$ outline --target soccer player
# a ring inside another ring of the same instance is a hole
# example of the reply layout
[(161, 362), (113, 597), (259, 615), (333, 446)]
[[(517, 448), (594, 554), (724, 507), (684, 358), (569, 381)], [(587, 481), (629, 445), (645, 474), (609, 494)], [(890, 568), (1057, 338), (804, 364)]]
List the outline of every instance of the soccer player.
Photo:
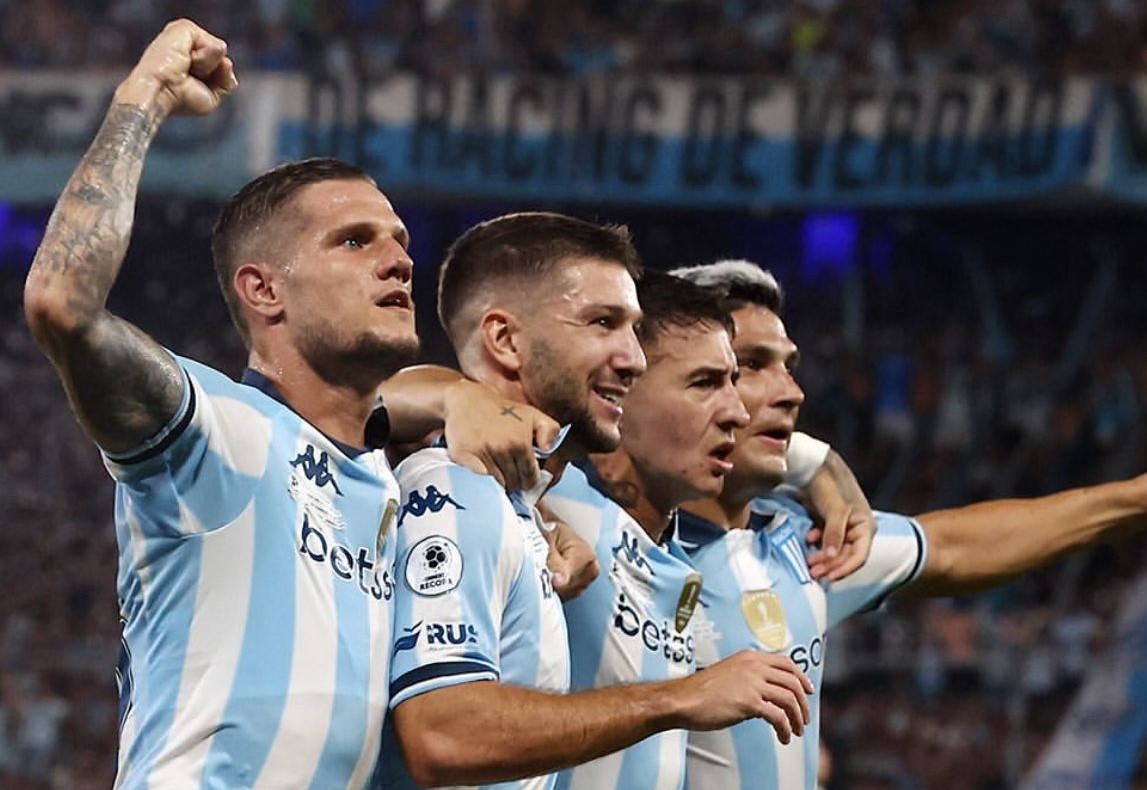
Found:
[[(550, 788), (554, 770), (592, 760), (665, 730), (722, 727), (752, 717), (784, 713), (794, 727), (802, 727), (801, 688), (793, 671), (779, 683), (776, 660), (750, 651), (715, 664), (705, 675), (568, 694), (569, 658), (565, 620), (544, 564), (545, 541), (534, 503), (549, 481), (532, 491), (510, 495), (495, 482), (449, 462), (440, 447), (412, 454), (397, 470), (404, 497), (400, 518), (390, 722), (404, 753), (410, 777), (393, 781), (397, 750), (384, 752), (381, 786), (509, 783), (505, 787)], [(570, 429), (564, 440), (544, 461), (546, 477), (560, 475), (566, 462), (585, 453), (611, 451), (618, 445), (623, 400), (647, 364), (633, 329), (641, 316), (634, 281), (640, 264), (626, 231), (553, 214), (530, 213), (503, 216), (471, 228), (453, 245), (441, 270), (438, 310), (465, 374), (509, 399), (532, 404)], [(732, 357), (721, 356), (717, 378), (731, 374)]]
[[(582, 596), (566, 604), (574, 690), (685, 677), (695, 672), (695, 643), (690, 621), (705, 579), (695, 572), (675, 536), (676, 507), (690, 499), (718, 494), (730, 465), (734, 431), (747, 425), (747, 415), (734, 386), (736, 365), (729, 339), (733, 324), (716, 293), (667, 274), (649, 271), (644, 274), (636, 289), (643, 314), (638, 333), (649, 367), (627, 393), (620, 448), (610, 454), (592, 456), (593, 463), (566, 470), (560, 482), (546, 495), (542, 503), (596, 547), (599, 564), (607, 570)], [(562, 772), (557, 787), (581, 790), (682, 788), (685, 777), (686, 732), (677, 729), (652, 736), (624, 750)], [(804, 709), (793, 725), (779, 707), (764, 717), (783, 743), (803, 731)], [(793, 683), (800, 677), (788, 656), (762, 654), (774, 664), (778, 682)]]
[[(733, 345), (740, 369), (738, 389), (751, 417), (748, 426), (738, 431), (732, 466), (720, 494), (687, 504), (679, 519), (680, 539), (705, 581), (696, 625), (698, 666), (704, 666), (747, 648), (789, 655), (820, 690), (825, 656), (825, 631), (855, 613), (876, 607), (892, 592), (921, 596), (953, 595), (1003, 582), (1111, 533), (1143, 526), (1147, 512), (1147, 476), (1031, 500), (1007, 500), (930, 513), (915, 518), (877, 512), (878, 529), (865, 564), (848, 578), (821, 586), (809, 576), (803, 537), (813, 526), (804, 508), (792, 499), (771, 492), (784, 475), (784, 450), (804, 396), (792, 375), (798, 353), (780, 318), (781, 292), (773, 276), (746, 262), (726, 262), (679, 271), (686, 278), (722, 289), (737, 326)], [(729, 790), (737, 788), (814, 788), (817, 774), (819, 718), (818, 696), (812, 696), (812, 721), (800, 743), (781, 744), (771, 729), (751, 720), (720, 732), (690, 733), (688, 771), (691, 790)]]
[(163, 348), (143, 332), (107, 311), (106, 301), (127, 249), (137, 188), (147, 148), (169, 114), (210, 114), (237, 84), (225, 43), (185, 19), (167, 25), (119, 87), (102, 126), (58, 202), (25, 284), (25, 310), (31, 329), (57, 369), (82, 427), (98, 445), (117, 486), (118, 590), (124, 619), (118, 787), (362, 786), (375, 761), (387, 699), (394, 547), (399, 489), (382, 451), (367, 449), (367, 426), (381, 381), (417, 349), (409, 290), (411, 272), (406, 230), (385, 196), (363, 172), (330, 159), (288, 164), (252, 181), (228, 203), (216, 229), (212, 250), (226, 301), (251, 354), (243, 384)]

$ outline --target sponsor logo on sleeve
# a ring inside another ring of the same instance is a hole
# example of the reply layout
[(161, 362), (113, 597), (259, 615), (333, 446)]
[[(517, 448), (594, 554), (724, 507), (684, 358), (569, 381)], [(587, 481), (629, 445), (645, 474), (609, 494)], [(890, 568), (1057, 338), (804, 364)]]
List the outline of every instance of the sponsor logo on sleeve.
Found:
[(422, 620), (412, 626), (404, 628), (404, 635), (395, 640), (394, 649), (394, 654), (406, 650), (413, 650), (417, 645), (420, 635)]
[(463, 572), (463, 558), (458, 546), (449, 538), (442, 536), (429, 536), (416, 544), (408, 556), (404, 573), (407, 585), (416, 594), (427, 597), (436, 597), (447, 593), (457, 588), (461, 580)]

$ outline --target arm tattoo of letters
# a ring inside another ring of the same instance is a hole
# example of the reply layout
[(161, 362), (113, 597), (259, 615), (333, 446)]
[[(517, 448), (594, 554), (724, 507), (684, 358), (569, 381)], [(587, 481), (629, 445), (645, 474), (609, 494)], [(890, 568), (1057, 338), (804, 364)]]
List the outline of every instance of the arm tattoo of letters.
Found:
[(183, 385), (182, 374), (172, 357), (144, 332), (105, 311), (106, 300), (127, 251), (144, 157), (162, 119), (157, 112), (129, 105), (114, 105), (58, 202), (29, 275), (29, 284), (46, 293), (55, 293), (67, 326), (47, 328), (42, 339), (57, 367), (76, 413), (91, 437), (112, 452), (132, 450), (163, 427), (179, 407)]

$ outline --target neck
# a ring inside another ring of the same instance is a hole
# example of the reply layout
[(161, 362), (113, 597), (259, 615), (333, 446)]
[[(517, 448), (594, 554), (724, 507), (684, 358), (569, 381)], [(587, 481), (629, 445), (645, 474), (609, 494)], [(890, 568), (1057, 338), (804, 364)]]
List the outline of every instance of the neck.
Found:
[(343, 443), (358, 447), (364, 446), (366, 423), (375, 405), (382, 378), (367, 374), (342, 380), (324, 375), (307, 363), (296, 353), (288, 351), (272, 355), (251, 351), (247, 366), (269, 379), (292, 409), (323, 433)]
[(673, 514), (679, 503), (674, 497), (658, 496), (658, 492), (644, 478), (630, 456), (623, 449), (611, 453), (591, 456), (591, 460), (609, 496), (626, 510), (655, 543), (661, 542), (670, 524)]
[(753, 495), (738, 494), (735, 486), (730, 486), (730, 480), (726, 479), (722, 493), (716, 497), (692, 501), (681, 506), (686, 510), (707, 520), (726, 530), (747, 528), (751, 515), (750, 504)]
[[(464, 373), (498, 395), (507, 400), (538, 408), (529, 402), (519, 381), (505, 377), (484, 367), (469, 370), (463, 369)], [(541, 464), (541, 468), (553, 476), (550, 486), (556, 485), (568, 463), (585, 455), (584, 451), (573, 441), (567, 438), (553, 454)]]

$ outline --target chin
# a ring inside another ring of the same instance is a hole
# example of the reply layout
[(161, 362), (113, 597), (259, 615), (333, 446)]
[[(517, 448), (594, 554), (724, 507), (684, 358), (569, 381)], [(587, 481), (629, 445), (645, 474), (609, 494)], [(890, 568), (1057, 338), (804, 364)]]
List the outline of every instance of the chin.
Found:
[(762, 466), (755, 469), (753, 475), (754, 487), (764, 493), (768, 492), (784, 483), (787, 471), (786, 466), (782, 463)]

